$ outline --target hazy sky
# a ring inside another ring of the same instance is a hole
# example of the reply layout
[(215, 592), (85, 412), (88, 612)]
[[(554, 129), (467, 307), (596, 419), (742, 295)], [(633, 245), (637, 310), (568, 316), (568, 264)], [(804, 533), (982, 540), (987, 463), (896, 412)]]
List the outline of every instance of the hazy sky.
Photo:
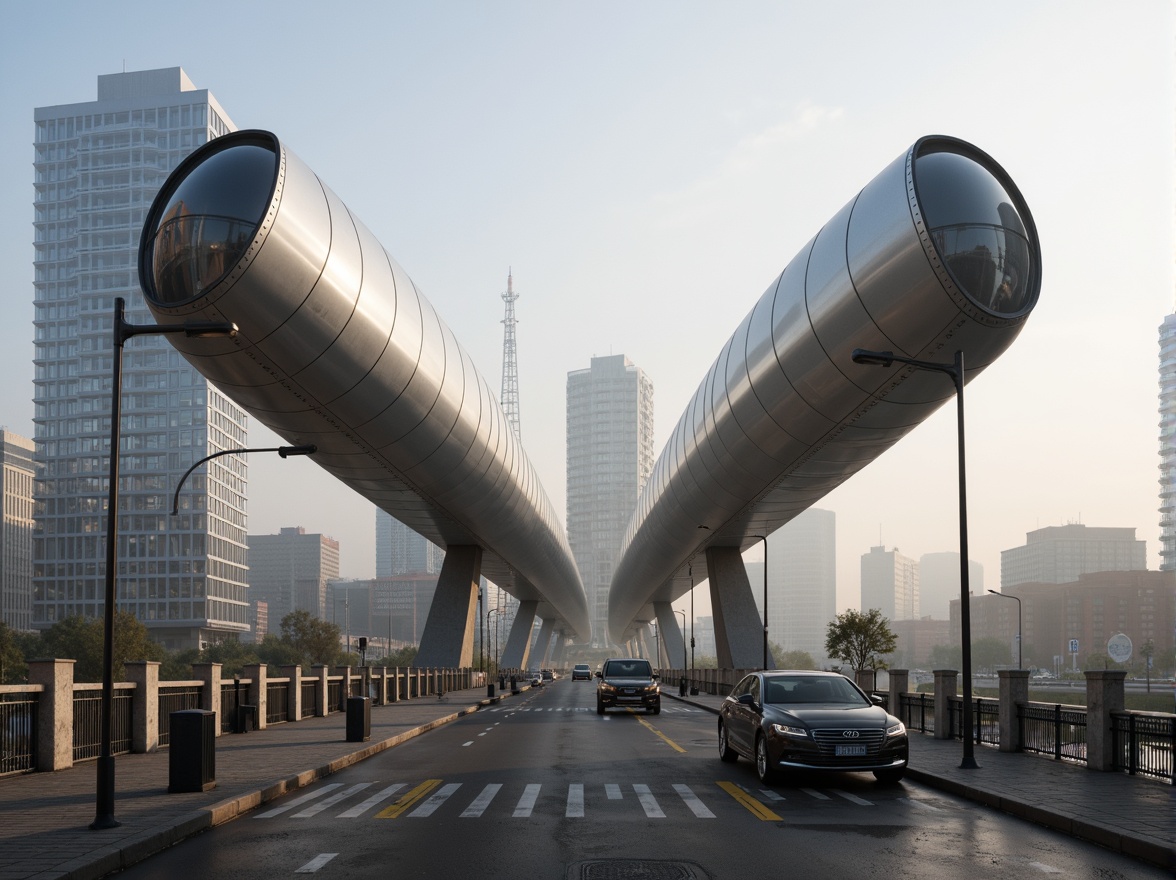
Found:
[[(0, 326), (0, 424), (32, 437), (32, 179), (34, 107), (95, 100), (97, 75), (181, 65), (198, 88), (209, 88), (238, 127), (271, 129), (333, 188), (413, 278), (495, 388), (500, 387), (503, 301), (508, 266), (515, 276), (522, 439), (558, 511), (565, 508), (565, 381), (594, 355), (624, 354), (646, 371), (654, 384), (658, 451), (720, 348), (769, 283), (832, 215), (919, 136), (936, 133), (964, 138), (991, 154), (1016, 180), (1034, 215), (1042, 243), (1044, 281), (1039, 305), (1011, 349), (970, 386), (966, 395), (971, 556), (985, 566), (985, 587), (999, 587), (1000, 550), (1023, 544), (1027, 530), (1066, 523), (1134, 527), (1158, 567), (1158, 325), (1173, 308), (1173, 8), (1170, 2), (989, 2), (985, 4), (728, 2), (260, 2), (215, 6), (8, 0), (0, 5), (0, 254), (7, 319)], [(858, 605), (860, 555), (879, 542), (911, 555), (958, 549), (955, 406), (951, 404), (818, 505), (837, 512), (839, 609)], [(340, 539), (345, 576), (374, 575), (373, 506), (306, 461), (254, 455), (250, 475), (250, 533), (297, 525)], [(275, 440), (255, 424), (251, 446)]]

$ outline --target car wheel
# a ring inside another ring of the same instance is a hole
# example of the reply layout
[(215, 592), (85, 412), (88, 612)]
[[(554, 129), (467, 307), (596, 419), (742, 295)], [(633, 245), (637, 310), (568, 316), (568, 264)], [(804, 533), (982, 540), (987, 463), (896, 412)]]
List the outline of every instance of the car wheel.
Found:
[(598, 715), (604, 715), (604, 707), (602, 702), (598, 698), (596, 706), (596, 711)]
[(719, 728), (719, 754), (720, 760), (726, 763), (735, 763), (738, 759), (738, 754), (729, 746), (727, 727), (720, 721)]
[(888, 784), (896, 784), (900, 782), (905, 774), (905, 767), (897, 768), (873, 771), (875, 778), (879, 783)]
[(757, 736), (755, 750), (755, 759), (757, 775), (762, 783), (768, 785), (772, 784), (776, 779), (776, 774), (770, 765), (770, 760), (766, 742), (766, 738), (761, 732)]

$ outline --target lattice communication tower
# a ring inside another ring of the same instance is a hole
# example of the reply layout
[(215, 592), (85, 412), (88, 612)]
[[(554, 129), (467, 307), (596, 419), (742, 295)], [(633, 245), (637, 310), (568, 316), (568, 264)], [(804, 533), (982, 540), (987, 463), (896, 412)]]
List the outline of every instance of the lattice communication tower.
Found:
[(501, 403), (505, 416), (515, 435), (517, 440), (521, 441), (517, 363), (515, 302), (520, 296), (513, 291), (512, 274), (508, 268), (508, 277), (507, 290), (501, 296), (505, 303), (504, 332), (504, 341)]

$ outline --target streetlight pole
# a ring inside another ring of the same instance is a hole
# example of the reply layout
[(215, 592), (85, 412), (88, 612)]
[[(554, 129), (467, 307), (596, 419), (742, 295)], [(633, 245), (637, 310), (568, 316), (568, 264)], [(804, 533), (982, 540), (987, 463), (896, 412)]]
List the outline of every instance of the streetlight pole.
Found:
[(121, 824), (114, 817), (115, 767), (112, 749), (113, 672), (113, 650), (115, 613), (120, 449), (121, 441), (121, 384), (124, 343), (136, 335), (184, 334), (190, 338), (236, 336), (238, 328), (231, 322), (190, 322), (172, 325), (136, 325), (125, 321), (125, 300), (119, 296), (114, 302), (112, 345), (111, 427), (110, 432), (108, 501), (105, 558), (103, 677), (101, 702), (100, 753), (97, 763), (96, 817), (89, 827), (94, 831), (117, 827)]
[(890, 351), (878, 352), (855, 348), (852, 354), (853, 363), (890, 367), (896, 362), (921, 370), (944, 373), (952, 379), (955, 386), (957, 402), (958, 474), (961, 587), (961, 642), (963, 689), (962, 702), (962, 717), (963, 751), (960, 769), (978, 769), (974, 754), (971, 661), (970, 598), (966, 488), (964, 411), (964, 395), (965, 373), (963, 351), (957, 349), (953, 363), (931, 362), (899, 356)]
[(769, 636), (768, 613), (767, 567), (768, 565), (766, 537), (761, 535), (750, 536), (760, 539), (763, 543), (764, 552), (763, 565), (763, 648), (762, 670), (768, 670), (768, 640)]
[(1023, 642), (1022, 633), (1021, 601), (1019, 597), (1011, 594), (1005, 594), (989, 588), (988, 592), (994, 595), (1007, 598), (1014, 599), (1018, 605), (1017, 658), (1018, 662), (1017, 666), (1018, 670), (1023, 668), (1022, 661), (1022, 646)]
[(690, 695), (697, 695), (698, 691), (694, 676), (695, 674), (695, 637), (696, 619), (694, 609), (694, 588), (691, 564), (688, 568), (688, 573), (690, 580), (690, 596), (691, 606), (690, 615), (691, 619), (690, 634), (690, 660), (691, 682)]
[(178, 503), (181, 490), (188, 477), (202, 464), (210, 460), (224, 455), (269, 452), (277, 452), (282, 459), (292, 456), (303, 456), (312, 455), (317, 452), (317, 446), (313, 444), (297, 446), (284, 446), (268, 448), (238, 448), (222, 450), (208, 455), (195, 462), (184, 474), (179, 481), (174, 492), (172, 515), (178, 515), (179, 511)]
[[(497, 622), (496, 622), (492, 649), (494, 653), (494, 661), (497, 672), (498, 659), (497, 658)], [(496, 607), (488, 610), (486, 615), (487, 629), (490, 624), (490, 616), (498, 612), (500, 610)]]

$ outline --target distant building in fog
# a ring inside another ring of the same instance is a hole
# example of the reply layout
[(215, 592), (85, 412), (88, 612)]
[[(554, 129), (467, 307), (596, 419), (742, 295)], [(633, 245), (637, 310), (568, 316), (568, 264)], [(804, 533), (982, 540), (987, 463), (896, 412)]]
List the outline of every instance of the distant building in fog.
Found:
[(882, 615), (889, 620), (913, 620), (919, 617), (919, 576), (918, 563), (913, 559), (902, 555), (897, 549), (888, 551), (882, 546), (871, 547), (870, 553), (861, 555), (861, 610), (879, 609)]
[(340, 577), (340, 546), (338, 541), (322, 534), (308, 534), (303, 527), (286, 527), (276, 535), (252, 535), (248, 537), (250, 571), (250, 600), (267, 602), (269, 618), (276, 629), (284, 616), (296, 610), (303, 610), (320, 619), (330, 620), (329, 582)]
[(1136, 539), (1134, 528), (1089, 527), (1080, 523), (1041, 528), (1027, 533), (1026, 545), (1001, 551), (1001, 589), (1024, 583), (1073, 583), (1083, 574), (1102, 572), (1146, 570), (1145, 541)]
[[(767, 542), (769, 608), (768, 613), (769, 639), (787, 651), (806, 651), (818, 664), (825, 656), (825, 641), (827, 626), (836, 616), (836, 517), (834, 512), (810, 507), (769, 536)], [(753, 592), (757, 592), (753, 581)]]
[(947, 609), (943, 619), (936, 619), (926, 617), (916, 620), (899, 620), (891, 621), (890, 628), (897, 638), (897, 651), (901, 653), (900, 668), (931, 670), (930, 652), (935, 646), (959, 643), (958, 633), (953, 640), (950, 631), (951, 624), (948, 618), (951, 609)]
[(388, 577), (406, 574), (439, 574), (443, 563), (445, 551), (380, 508), (375, 510), (376, 544), (376, 577)]
[(1166, 316), (1159, 330), (1160, 438), (1160, 544), (1160, 570), (1176, 570), (1176, 313)]
[[(947, 551), (922, 555), (919, 560), (919, 617), (945, 621), (949, 619), (950, 601), (960, 599), (960, 556), (958, 552)], [(969, 560), (969, 591), (974, 594), (985, 593), (983, 566), (975, 560)]]

